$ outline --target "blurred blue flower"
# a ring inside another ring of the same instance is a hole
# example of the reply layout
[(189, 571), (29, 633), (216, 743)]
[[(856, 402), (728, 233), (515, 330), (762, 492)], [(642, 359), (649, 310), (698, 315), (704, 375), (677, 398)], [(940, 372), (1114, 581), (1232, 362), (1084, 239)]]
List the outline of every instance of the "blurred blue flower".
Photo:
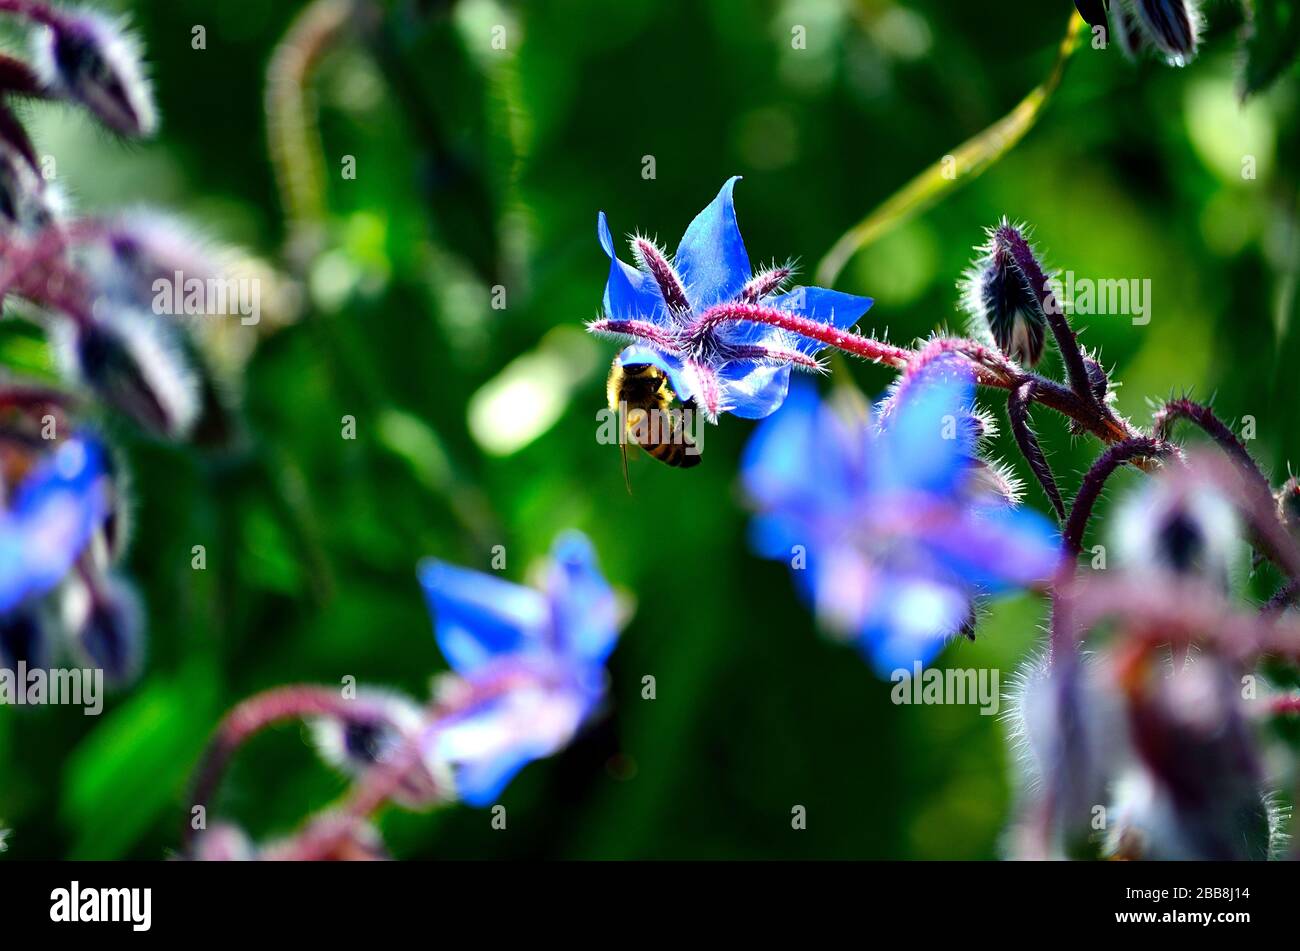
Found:
[(440, 773), (450, 767), (457, 796), (473, 806), (491, 805), (521, 768), (531, 761), (551, 755), (567, 745), (604, 697), (606, 686), (604, 664), (618, 637), (619, 613), (613, 591), (599, 571), (593, 547), (583, 535), (573, 532), (562, 535), (553, 548), (542, 592), (485, 574), (430, 560), (420, 565), (419, 576), (434, 617), (437, 642), (451, 667), (480, 698), (438, 721), (426, 739), (425, 756)]
[(974, 631), (973, 599), (980, 593), (999, 593), (1048, 580), (1060, 560), (1059, 538), (1048, 520), (1034, 511), (1016, 509), (979, 478), (978, 445), (985, 424), (973, 411), (974, 380), (969, 362), (955, 355), (945, 353), (912, 368), (871, 419), (863, 408), (855, 419), (820, 401), (812, 385), (793, 388), (784, 411), (760, 425), (747, 447), (743, 464), (744, 486), (757, 511), (752, 527), (753, 544), (760, 555), (790, 562), (798, 585), (825, 626), (856, 643), (882, 676), (929, 662), (953, 634)]
[(0, 513), (0, 614), (7, 613), (29, 599), (45, 594), (61, 581), (113, 509), (107, 450), (98, 442), (85, 436), (68, 439), (52, 452), (40, 459), (12, 493), (4, 511)]
[(591, 331), (629, 340), (634, 344), (618, 357), (624, 363), (650, 363), (665, 372), (681, 402), (694, 401), (712, 422), (723, 412), (754, 419), (766, 417), (779, 408), (787, 393), (791, 367), (820, 370), (815, 354), (826, 345), (770, 323), (772, 315), (786, 314), (843, 329), (851, 326), (872, 306), (873, 300), (816, 287), (799, 287), (782, 292), (792, 267), (776, 267), (754, 274), (738, 228), (732, 192), (738, 176), (726, 181), (716, 198), (691, 222), (671, 259), (651, 241), (639, 236), (631, 240), (639, 268), (619, 261), (604, 212), (598, 215), (598, 240), (611, 262), (603, 303), (603, 317), (587, 325)]

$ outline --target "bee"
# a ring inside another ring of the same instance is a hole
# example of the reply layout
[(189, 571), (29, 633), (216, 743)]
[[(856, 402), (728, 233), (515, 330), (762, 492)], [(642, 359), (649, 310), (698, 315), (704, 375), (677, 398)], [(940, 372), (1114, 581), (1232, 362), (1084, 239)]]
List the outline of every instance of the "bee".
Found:
[(673, 467), (690, 468), (700, 463), (700, 453), (684, 429), (684, 409), (672, 409), (675, 395), (665, 371), (649, 363), (633, 363), (623, 364), (615, 357), (607, 381), (607, 398), (611, 412), (626, 414), (623, 418), (624, 431), (619, 439), (625, 480), (631, 492), (627, 466), (627, 446), (629, 442), (640, 447), (655, 459)]

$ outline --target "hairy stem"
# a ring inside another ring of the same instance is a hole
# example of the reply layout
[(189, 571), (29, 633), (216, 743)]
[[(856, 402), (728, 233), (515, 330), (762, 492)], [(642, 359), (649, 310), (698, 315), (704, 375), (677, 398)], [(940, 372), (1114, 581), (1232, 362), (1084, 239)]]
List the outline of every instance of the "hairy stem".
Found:
[(1120, 466), (1141, 458), (1156, 458), (1170, 454), (1173, 447), (1153, 437), (1138, 436), (1113, 445), (1103, 452), (1086, 474), (1073, 503), (1062, 535), (1067, 551), (1074, 558), (1082, 552), (1082, 540), (1096, 503), (1108, 479)]
[(1019, 229), (1005, 224), (997, 228), (996, 237), (1007, 245), (1017, 268), (1028, 282), (1030, 291), (1036, 298), (1052, 331), (1065, 368), (1071, 389), (1083, 400), (1095, 406), (1098, 401), (1092, 390), (1091, 383), (1075, 333), (1065, 316), (1060, 303), (1048, 286), (1048, 281), (1031, 249)]
[(353, 0), (315, 0), (298, 15), (274, 51), (267, 69), (265, 103), (267, 118), (268, 147), (283, 210), (287, 218), (291, 251), (306, 260), (319, 240), (326, 213), (325, 174), (315, 108), (308, 88), (317, 65), (346, 29), (355, 8)]
[(1056, 512), (1059, 521), (1064, 521), (1066, 516), (1064, 503), (1051, 468), (1030, 425), (1028, 410), (1035, 386), (1034, 381), (1030, 380), (1010, 390), (1008, 402), (1008, 415), (1014, 437), (1018, 446), (1028, 462), (1032, 471)]
[[(1023, 373), (990, 348), (973, 341), (941, 338), (945, 349), (963, 354), (977, 365), (977, 382), (984, 386), (1010, 390), (1029, 380), (1034, 381), (1033, 400), (1060, 412), (1107, 444), (1121, 442), (1138, 434), (1106, 407), (1085, 399), (1063, 385), (1036, 375)], [(738, 302), (717, 304), (701, 315), (691, 332), (703, 335), (718, 324), (745, 321), (776, 326), (798, 335), (813, 339), (846, 353), (900, 369), (906, 369), (918, 355), (918, 351), (885, 343), (776, 308)], [(621, 324), (638, 337), (640, 328), (631, 328), (633, 322), (601, 320), (588, 325), (593, 331), (616, 333)], [(662, 335), (664, 331), (652, 324), (655, 333)], [(677, 341), (669, 340), (668, 347), (678, 347)], [(938, 341), (933, 341), (926, 347), (933, 347)]]
[(1187, 399), (1176, 399), (1168, 402), (1157, 411), (1153, 420), (1153, 432), (1162, 440), (1169, 440), (1175, 423), (1181, 419), (1190, 421), (1201, 429), (1236, 463), (1251, 482), (1271, 496), (1271, 485), (1241, 441), (1216, 415), (1210, 407)]
[(1280, 613), (1295, 603), (1297, 596), (1300, 592), (1300, 581), (1289, 580), (1280, 587), (1261, 608), (1261, 613), (1266, 614)]
[(721, 323), (750, 322), (779, 327), (790, 332), (815, 340), (845, 352), (876, 363), (884, 363), (903, 370), (916, 354), (913, 350), (885, 343), (838, 328), (833, 325), (805, 317), (777, 308), (741, 302), (726, 302), (714, 306), (705, 311), (691, 328), (691, 333), (704, 337)]
[[(291, 685), (266, 691), (241, 702), (226, 715), (204, 754), (196, 773), (192, 787), (191, 806), (207, 806), (218, 786), (228, 764), (236, 751), (253, 736), (274, 725), (311, 716), (328, 715), (346, 719), (355, 711), (355, 701), (344, 700), (338, 689), (307, 685)], [(188, 820), (185, 824), (182, 840), (188, 849), (195, 830)]]

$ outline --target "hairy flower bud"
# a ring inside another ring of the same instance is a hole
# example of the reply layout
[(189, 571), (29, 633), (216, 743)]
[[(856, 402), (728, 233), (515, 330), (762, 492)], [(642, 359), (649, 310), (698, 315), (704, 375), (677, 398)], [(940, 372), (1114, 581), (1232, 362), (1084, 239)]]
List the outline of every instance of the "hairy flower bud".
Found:
[(134, 590), (123, 580), (110, 576), (76, 580), (66, 597), (65, 610), (76, 651), (89, 667), (103, 669), (105, 681), (114, 686), (128, 685), (139, 674), (143, 660), (143, 614)]
[(142, 67), (138, 41), (121, 24), (88, 10), (58, 17), (56, 24), (42, 31), (34, 56), (37, 71), (46, 88), (53, 94), (79, 103), (108, 127), (120, 134), (134, 137), (151, 135), (156, 127), (156, 115), (151, 91)]
[[(413, 740), (422, 728), (424, 719), (418, 706), (400, 695), (381, 691), (366, 691), (353, 701), (354, 709), (345, 717), (317, 717), (311, 726), (314, 743), (322, 759), (348, 776), (359, 777), (376, 764), (388, 761), (408, 742)], [(451, 788), (451, 776), (436, 776), (417, 762), (395, 793), (394, 800), (409, 808), (419, 808), (437, 801)]]
[(1181, 485), (1162, 479), (1147, 485), (1124, 504), (1116, 523), (1118, 547), (1125, 563), (1137, 568), (1204, 580), (1225, 592), (1230, 589), (1231, 573), (1242, 552), (1239, 526), (1232, 503), (1210, 485)]
[(44, 181), (21, 152), (8, 142), (0, 142), (0, 233), (14, 232), (23, 236), (32, 236), (46, 228), (56, 219), (56, 209), (47, 192)]
[(1132, 738), (1146, 774), (1129, 792), (1134, 795), (1126, 808), (1122, 798), (1117, 809), (1120, 829), (1117, 846), (1130, 856), (1153, 859), (1258, 860), (1268, 858), (1276, 833), (1276, 822), (1261, 783), (1261, 768), (1241, 710), (1240, 687), (1232, 671), (1210, 655), (1200, 655), (1172, 674), (1158, 658), (1148, 652), (1126, 675)]
[(1146, 42), (1136, 14), (1128, 5), (1128, 0), (1116, 0), (1111, 9), (1111, 19), (1113, 31), (1125, 56), (1130, 60), (1135, 60), (1143, 48)]
[(1166, 56), (1172, 65), (1185, 65), (1195, 56), (1201, 20), (1192, 0), (1130, 0), (1142, 29), (1153, 45)]
[(1047, 298), (1046, 277), (1020, 231), (1004, 218), (999, 226), (988, 231), (989, 242), (978, 250), (982, 253), (962, 281), (962, 305), (971, 317), (975, 335), (986, 338), (990, 336), (999, 350), (1011, 359), (1028, 367), (1034, 367), (1042, 357), (1045, 341), (1046, 317), (1044, 302)]
[(1091, 391), (1100, 404), (1104, 402), (1109, 392), (1109, 378), (1106, 371), (1097, 360), (1091, 357), (1084, 357), (1083, 361), (1086, 370)]
[(1081, 655), (1054, 668), (1046, 653), (1020, 667), (1010, 685), (1004, 717), (1015, 756), (1022, 822), (1031, 826), (1037, 821), (1036, 810), (1049, 801), (1053, 812), (1050, 849), (1069, 855), (1088, 852), (1094, 805), (1105, 800), (1107, 786), (1131, 758), (1122, 706), (1113, 686), (1112, 667), (1105, 656)]
[(171, 337), (171, 328), (157, 323), (163, 319), (132, 311), (116, 311), (109, 317), (91, 319), (68, 333), (59, 350), (67, 372), (95, 392), (102, 400), (157, 436), (175, 440), (185, 437), (199, 415), (198, 381), (177, 343)]

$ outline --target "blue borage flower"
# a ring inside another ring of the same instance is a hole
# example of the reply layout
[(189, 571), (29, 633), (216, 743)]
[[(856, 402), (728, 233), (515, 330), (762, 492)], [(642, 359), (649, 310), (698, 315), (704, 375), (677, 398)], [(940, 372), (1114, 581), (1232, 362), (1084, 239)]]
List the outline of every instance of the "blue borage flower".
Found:
[(107, 450), (96, 440), (86, 437), (72, 437), (37, 462), (31, 472), (18, 484), (0, 517), (0, 614), (7, 613), (27, 601), (50, 591), (65, 577), (96, 531), (102, 527), (112, 511), (112, 493)]
[(771, 325), (740, 318), (746, 308), (777, 310), (844, 329), (850, 327), (872, 306), (873, 300), (816, 287), (799, 287), (782, 292), (793, 271), (788, 265), (753, 273), (738, 227), (732, 195), (738, 176), (728, 179), (713, 202), (691, 222), (671, 259), (650, 240), (637, 236), (631, 241), (639, 268), (619, 261), (604, 212), (598, 215), (598, 239), (611, 264), (603, 302), (604, 317), (588, 324), (590, 331), (630, 340), (634, 343), (618, 357), (622, 363), (649, 363), (665, 371), (679, 400), (693, 401), (713, 423), (722, 412), (753, 419), (766, 417), (780, 407), (787, 393), (791, 367), (809, 370), (821, 369), (815, 357), (825, 344)]
[[(606, 687), (605, 660), (615, 645), (620, 622), (614, 592), (600, 573), (590, 541), (576, 532), (560, 536), (553, 549), (543, 590), (539, 591), (481, 573), (434, 561), (423, 562), (418, 573), (434, 618), (438, 643), (452, 670), (485, 698), (440, 719), (424, 738), (424, 757), (438, 774), (450, 767), (457, 796), (473, 806), (493, 804), (510, 781), (528, 762), (553, 754), (566, 745), (603, 699)], [(484, 688), (495, 682), (507, 687), (495, 693)]]
[(849, 419), (819, 399), (810, 384), (793, 389), (784, 411), (760, 425), (747, 447), (743, 464), (744, 485), (758, 512), (751, 527), (754, 546), (764, 557), (794, 561), (796, 581), (825, 625), (856, 643), (882, 676), (930, 661), (950, 636), (973, 629), (973, 601), (979, 593), (996, 594), (1050, 579), (1061, 558), (1057, 533), (1041, 514), (1008, 506), (1004, 497), (981, 488), (974, 459), (984, 425), (973, 411), (974, 372), (968, 361), (950, 352), (927, 358), (925, 352), (871, 419)]

